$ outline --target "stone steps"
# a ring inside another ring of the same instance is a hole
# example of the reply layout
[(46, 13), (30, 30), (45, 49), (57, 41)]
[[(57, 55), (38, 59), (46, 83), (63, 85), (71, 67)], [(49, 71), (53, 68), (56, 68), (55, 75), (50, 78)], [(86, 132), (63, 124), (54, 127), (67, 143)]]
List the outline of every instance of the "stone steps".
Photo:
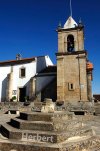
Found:
[[(63, 141), (65, 141), (67, 138), (67, 134), (63, 132), (64, 133), (59, 133), (47, 131), (46, 132), (42, 131), (26, 130), (22, 130), (15, 128), (10, 125), (6, 123), (7, 124), (2, 125), (1, 128), (1, 134), (6, 137), (10, 139), (15, 139), (23, 141), (30, 141), (37, 142), (39, 138), (40, 143), (41, 142), (57, 143)], [(62, 136), (62, 140), (60, 139)]]
[(20, 117), (19, 118), (24, 120), (33, 121), (44, 121), (51, 122), (54, 120), (52, 119), (56, 117), (57, 120), (60, 116), (60, 119), (64, 119), (64, 118), (68, 119), (72, 119), (73, 117), (73, 113), (59, 112), (55, 113), (57, 114), (51, 113), (47, 113), (47, 114), (39, 112), (28, 112), (30, 113), (25, 112), (21, 112), (20, 115)]
[(42, 115), (44, 114), (41, 115), (40, 113), (36, 112), (33, 113), (35, 114), (31, 113), (20, 113), (20, 119), (22, 119), (30, 121), (52, 121), (52, 114), (46, 115), (47, 114)]
[(57, 132), (51, 131), (53, 132), (48, 131), (44, 131), (32, 130), (23, 130), (15, 128), (10, 125), (8, 124), (10, 123), (5, 123), (5, 124), (1, 126), (1, 134), (6, 137), (10, 139), (12, 139), (24, 141), (30, 141), (37, 142), (39, 138), (40, 143), (41, 142), (57, 143), (63, 142), (69, 138), (75, 136), (80, 136), (78, 135), (85, 136), (91, 135), (92, 137), (92, 131), (89, 127), (85, 127), (80, 130), (78, 130), (74, 131), (74, 130), (69, 132), (65, 131), (67, 132)]
[(77, 141), (70, 141), (72, 142), (68, 141), (68, 142), (66, 141), (63, 143), (52, 144), (52, 145), (49, 143), (43, 143), (33, 142), (35, 143), (31, 142), (27, 142), (27, 143), (23, 141), (9, 140), (0, 140), (0, 150), (3, 151), (53, 151), (70, 150), (72, 151), (77, 150), (77, 146), (78, 147), (80, 148), (81, 146), (81, 150), (80, 151), (84, 150), (82, 149), (87, 149), (87, 146), (91, 144), (92, 140), (92, 138), (90, 137), (86, 137), (84, 138), (83, 138)]
[(43, 144), (41, 143), (42, 144), (38, 143), (29, 142), (25, 143), (27, 142), (17, 141), (16, 143), (16, 140), (8, 140), (10, 141), (6, 140), (2, 140), (4, 141), (0, 140), (0, 150), (3, 151), (59, 151), (63, 148), (62, 145), (58, 144), (54, 145), (56, 144), (52, 145), (48, 143)]
[(0, 130), (2, 135), (5, 137), (13, 139), (21, 139), (22, 138), (21, 131), (20, 130), (15, 128), (11, 126), (7, 123), (6, 123), (2, 125), (1, 126)]
[[(43, 142), (56, 143), (64, 141), (68, 138), (67, 135), (68, 134), (64, 132), (60, 133), (53, 132), (47, 131), (46, 132), (40, 131), (26, 130), (22, 130), (15, 128), (10, 125), (6, 123), (7, 124), (2, 125), (1, 127), (1, 131), (2, 135), (10, 139), (16, 139), (24, 141), (32, 141), (34, 142), (39, 140), (36, 140), (41, 138), (41, 141), (39, 142)], [(34, 137), (35, 135), (35, 139)]]
[(53, 129), (53, 124), (51, 122), (39, 121), (30, 121), (24, 120), (17, 118), (13, 118), (15, 119), (11, 119), (10, 125), (11, 125), (16, 128), (24, 130), (35, 130), (48, 131), (52, 131)]
[(59, 131), (59, 132), (68, 130), (69, 131), (73, 129), (75, 129), (73, 130), (77, 129), (82, 125), (81, 122), (76, 120), (77, 119), (71, 120), (65, 120), (67, 119), (63, 120), (57, 120), (57, 118), (53, 121), (52, 122), (46, 121), (31, 121), (25, 120), (18, 118), (13, 118), (12, 120), (11, 118), (10, 125), (12, 126), (19, 129), (24, 130), (34, 130), (49, 131)]
[[(41, 113), (29, 112), (27, 113), (21, 113), (19, 117), (13, 118), (12, 117), (11, 121), (2, 125), (1, 126), (0, 130), (2, 135), (9, 139), (6, 140), (2, 140), (2, 144), (0, 141), (0, 149), (3, 151), (14, 149), (20, 151), (27, 151), (25, 150), (36, 151), (60, 151), (61, 148), (62, 150), (62, 144), (67, 141), (71, 139), (72, 141), (75, 137), (76, 138), (75, 140), (80, 137), (80, 138), (87, 137), (92, 137), (92, 129), (89, 127), (82, 126), (82, 124), (78, 119), (74, 118), (73, 120), (72, 115), (64, 112), (46, 113)], [(5, 147), (6, 145), (6, 149)]]

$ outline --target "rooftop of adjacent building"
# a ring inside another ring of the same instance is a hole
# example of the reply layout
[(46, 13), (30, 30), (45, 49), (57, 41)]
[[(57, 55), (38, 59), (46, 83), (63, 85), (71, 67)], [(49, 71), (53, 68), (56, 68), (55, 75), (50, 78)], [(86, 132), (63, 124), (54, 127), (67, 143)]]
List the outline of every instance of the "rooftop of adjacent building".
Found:
[(93, 94), (93, 98), (98, 101), (100, 101), (100, 94)]
[(18, 55), (15, 60), (9, 60), (0, 62), (0, 66), (13, 65), (21, 64), (25, 63), (29, 63), (36, 60), (36, 58), (41, 58), (46, 56), (40, 56), (34, 57), (36, 56), (28, 58), (23, 58), (19, 56), (19, 57), (18, 59)]
[(25, 63), (28, 62), (35, 61), (35, 57), (31, 57), (33, 58), (22, 58), (19, 60), (11, 60), (0, 62), (1, 67), (3, 65), (8, 65), (12, 64), (10, 65), (15, 64)]
[(92, 63), (88, 61), (87, 64), (87, 70), (93, 70), (93, 68), (94, 68)]
[(57, 72), (57, 66), (55, 65), (51, 66), (49, 66), (42, 70), (40, 73), (46, 73)]
[(36, 77), (47, 76), (56, 76), (57, 74), (57, 66), (55, 65), (50, 66), (52, 65), (48, 66), (44, 69), (39, 72), (36, 76)]

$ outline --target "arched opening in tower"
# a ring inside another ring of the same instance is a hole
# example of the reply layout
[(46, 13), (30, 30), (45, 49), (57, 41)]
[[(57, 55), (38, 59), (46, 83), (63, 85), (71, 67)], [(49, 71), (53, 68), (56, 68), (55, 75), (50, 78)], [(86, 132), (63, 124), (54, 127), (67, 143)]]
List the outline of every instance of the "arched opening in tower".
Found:
[(68, 35), (67, 40), (67, 51), (69, 52), (73, 52), (74, 50), (74, 36), (72, 35)]

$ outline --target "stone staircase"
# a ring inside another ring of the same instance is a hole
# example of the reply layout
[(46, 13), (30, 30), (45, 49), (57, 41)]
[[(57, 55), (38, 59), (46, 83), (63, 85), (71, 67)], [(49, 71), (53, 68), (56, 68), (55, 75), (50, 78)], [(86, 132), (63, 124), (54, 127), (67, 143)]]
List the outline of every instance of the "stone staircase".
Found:
[[(3, 151), (9, 151), (13, 148), (12, 147), (17, 151), (21, 150), (22, 151), (36, 151), (36, 145), (38, 149), (38, 151), (40, 151), (42, 148), (42, 151), (59, 151), (62, 147), (62, 149), (65, 148), (64, 145), (67, 146), (66, 141), (73, 137), (79, 137), (79, 136), (83, 138), (91, 138), (92, 136), (92, 129), (86, 126), (82, 126), (82, 124), (78, 119), (74, 118), (72, 113), (69, 113), (61, 111), (57, 111), (53, 113), (52, 113), (30, 112), (22, 113), (21, 112), (19, 117), (11, 119), (11, 121), (2, 125), (1, 126), (1, 134), (8, 139), (1, 141), (0, 139), (0, 149)], [(24, 143), (24, 147), (22, 147), (23, 145)], [(19, 147), (20, 145), (20, 149), (18, 149)], [(6, 148), (7, 146), (8, 150)]]

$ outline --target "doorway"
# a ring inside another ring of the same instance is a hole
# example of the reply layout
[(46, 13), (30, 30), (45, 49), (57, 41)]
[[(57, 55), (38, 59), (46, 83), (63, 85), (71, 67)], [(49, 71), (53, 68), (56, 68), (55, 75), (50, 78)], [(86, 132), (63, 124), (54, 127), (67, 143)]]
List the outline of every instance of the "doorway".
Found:
[(19, 101), (21, 102), (25, 102), (26, 91), (26, 87), (22, 88), (19, 88)]

